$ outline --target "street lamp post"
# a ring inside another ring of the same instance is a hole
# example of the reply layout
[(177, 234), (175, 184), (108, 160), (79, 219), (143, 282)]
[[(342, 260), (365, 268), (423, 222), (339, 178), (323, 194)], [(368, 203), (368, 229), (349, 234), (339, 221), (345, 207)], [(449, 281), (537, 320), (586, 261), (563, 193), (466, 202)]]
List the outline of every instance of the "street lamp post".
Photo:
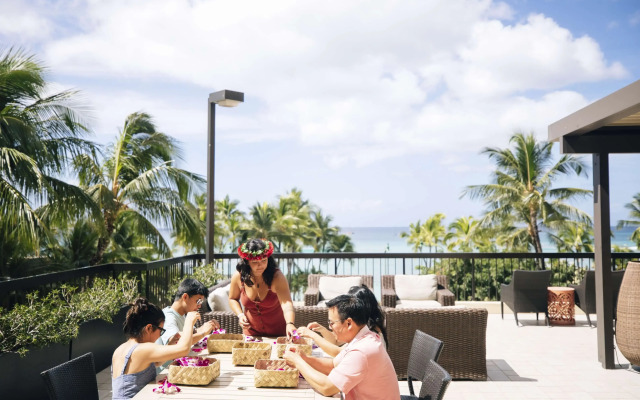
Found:
[(234, 107), (243, 102), (245, 93), (227, 90), (223, 90), (218, 92), (210, 93), (208, 101), (208, 142), (207, 165), (207, 208), (206, 221), (207, 225), (206, 232), (206, 244), (205, 255), (207, 264), (213, 262), (214, 246), (214, 206), (215, 202), (214, 197), (215, 150), (215, 104), (224, 107)]

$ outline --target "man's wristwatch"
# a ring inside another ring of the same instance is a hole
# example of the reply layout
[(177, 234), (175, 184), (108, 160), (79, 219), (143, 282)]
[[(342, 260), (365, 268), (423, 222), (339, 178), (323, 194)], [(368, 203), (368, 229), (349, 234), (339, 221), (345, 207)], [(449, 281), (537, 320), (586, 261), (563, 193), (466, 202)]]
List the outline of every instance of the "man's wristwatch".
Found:
[(295, 327), (295, 323), (293, 322), (288, 322), (285, 324), (289, 325), (288, 324), (294, 325)]

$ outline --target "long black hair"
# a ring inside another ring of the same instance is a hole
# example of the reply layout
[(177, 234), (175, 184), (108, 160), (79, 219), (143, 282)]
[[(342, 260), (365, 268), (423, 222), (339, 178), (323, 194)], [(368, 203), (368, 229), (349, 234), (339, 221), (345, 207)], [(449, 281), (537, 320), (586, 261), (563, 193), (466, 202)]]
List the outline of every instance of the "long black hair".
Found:
[[(251, 279), (251, 268), (248, 260), (241, 258), (236, 267), (236, 271), (240, 272), (241, 280), (246, 286), (252, 287), (254, 283)], [(267, 267), (263, 273), (263, 278), (266, 284), (270, 287), (275, 273), (278, 268), (277, 264), (271, 255), (268, 259)], [(267, 244), (262, 239), (251, 239), (245, 244), (249, 251), (258, 251), (266, 248)]]
[(128, 338), (141, 339), (143, 329), (149, 324), (150, 324), (157, 328), (165, 319), (164, 313), (160, 308), (149, 302), (146, 298), (140, 297), (133, 302), (127, 313), (125, 322), (123, 327), (123, 331)]
[(385, 324), (385, 316), (374, 294), (366, 285), (362, 284), (361, 286), (354, 286), (349, 289), (348, 293), (361, 300), (366, 305), (368, 317), (367, 324), (368, 328), (373, 331), (378, 331), (381, 333), (386, 344), (387, 342)]

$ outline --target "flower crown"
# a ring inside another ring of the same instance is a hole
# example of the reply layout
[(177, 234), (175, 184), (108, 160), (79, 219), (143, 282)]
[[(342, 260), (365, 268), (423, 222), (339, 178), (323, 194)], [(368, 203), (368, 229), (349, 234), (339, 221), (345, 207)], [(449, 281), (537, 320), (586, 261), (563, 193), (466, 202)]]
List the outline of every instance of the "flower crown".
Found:
[(258, 250), (250, 251), (247, 245), (249, 243), (247, 242), (238, 247), (237, 254), (242, 258), (249, 261), (254, 260), (260, 260), (268, 257), (272, 255), (274, 251), (273, 243), (265, 239), (259, 239), (265, 244), (265, 248)]

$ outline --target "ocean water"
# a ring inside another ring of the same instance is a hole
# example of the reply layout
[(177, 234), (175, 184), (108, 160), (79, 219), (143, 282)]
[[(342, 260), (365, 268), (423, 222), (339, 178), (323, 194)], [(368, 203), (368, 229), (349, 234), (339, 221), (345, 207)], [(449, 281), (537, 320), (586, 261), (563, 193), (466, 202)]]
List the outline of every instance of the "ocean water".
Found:
[[(354, 250), (359, 253), (398, 253), (413, 252), (411, 245), (408, 244), (406, 239), (399, 236), (403, 232), (409, 232), (408, 227), (349, 227), (345, 228), (341, 228), (341, 233), (349, 235), (354, 245)], [(635, 243), (629, 239), (636, 227), (626, 227), (621, 230), (611, 227), (614, 236), (611, 240), (612, 245), (617, 245), (630, 248), (633, 252), (637, 250)], [(556, 247), (542, 234), (543, 248), (544, 252), (557, 252)], [(426, 248), (422, 251), (428, 251)]]
[[(412, 247), (407, 243), (406, 239), (400, 237), (400, 233), (409, 231), (408, 227), (348, 227), (346, 228), (341, 228), (341, 233), (346, 234), (350, 236), (356, 252), (361, 253), (413, 253)], [(618, 245), (623, 247), (627, 247), (633, 251), (637, 251), (636, 244), (629, 239), (636, 227), (626, 227), (619, 230), (612, 226), (612, 231), (615, 235), (611, 240), (612, 245)], [(543, 250), (546, 252), (557, 252), (556, 247), (546, 239), (544, 233), (542, 237), (543, 243)], [(171, 247), (173, 241), (168, 230), (160, 230)], [(305, 252), (312, 252), (312, 249), (304, 249)], [(174, 256), (182, 255), (174, 251)], [(428, 251), (425, 247), (424, 251)]]

